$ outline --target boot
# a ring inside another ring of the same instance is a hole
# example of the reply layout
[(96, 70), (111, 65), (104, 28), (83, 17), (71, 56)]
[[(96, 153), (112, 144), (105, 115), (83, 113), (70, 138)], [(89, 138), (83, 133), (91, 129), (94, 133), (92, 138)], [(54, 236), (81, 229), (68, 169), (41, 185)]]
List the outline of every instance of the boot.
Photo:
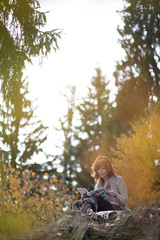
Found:
[(96, 203), (90, 198), (86, 198), (82, 201), (82, 205), (80, 209), (82, 212), (82, 213), (97, 212), (98, 207)]
[(82, 201), (80, 200), (75, 200), (77, 201), (73, 202), (72, 206), (72, 210), (80, 210), (80, 209), (82, 206)]
[(82, 202), (81, 200), (75, 200), (77, 201), (73, 202), (72, 206), (71, 215), (74, 217), (78, 216), (76, 215), (81, 215), (82, 211), (81, 212)]

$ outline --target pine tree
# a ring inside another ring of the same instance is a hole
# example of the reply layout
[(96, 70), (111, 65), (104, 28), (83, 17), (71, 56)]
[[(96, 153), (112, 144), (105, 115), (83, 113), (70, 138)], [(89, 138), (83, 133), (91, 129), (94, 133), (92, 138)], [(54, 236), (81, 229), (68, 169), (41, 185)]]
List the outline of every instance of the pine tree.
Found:
[(89, 182), (94, 182), (90, 175), (90, 168), (92, 163), (99, 154), (105, 154), (110, 155), (110, 139), (111, 141), (110, 131), (108, 128), (108, 124), (111, 118), (110, 114), (111, 104), (109, 101), (109, 97), (110, 91), (108, 87), (109, 82), (106, 81), (104, 76), (102, 76), (101, 69), (97, 68), (96, 71), (96, 76), (91, 79), (91, 87), (88, 88), (88, 93), (87, 97), (84, 97), (82, 101), (77, 108), (79, 113), (80, 119), (80, 124), (76, 128), (76, 140), (79, 142), (76, 146), (77, 153), (75, 159), (80, 163), (81, 172), (77, 172), (77, 180), (79, 184), (84, 186), (88, 186)]
[(53, 47), (55, 51), (58, 47), (57, 42), (58, 37), (60, 37), (60, 32), (56, 29), (49, 31), (43, 31), (43, 27), (47, 24), (46, 13), (40, 11), (40, 5), (38, 0), (23, 0), (25, 1), (18, 0), (12, 1), (1, 0), (0, 3), (0, 76), (1, 84), (0, 89), (2, 102), (0, 112), (0, 128), (1, 132), (0, 137), (1, 142), (0, 149), (0, 155), (2, 155), (1, 161), (5, 163), (10, 162), (14, 168), (17, 164), (24, 163), (35, 153), (41, 152), (41, 145), (46, 139), (45, 128), (39, 119), (35, 120), (34, 117), (34, 110), (31, 101), (27, 99), (28, 87), (23, 78), (23, 72), (27, 62), (31, 63), (33, 58), (37, 56), (46, 57), (50, 52)]
[(68, 106), (67, 109), (67, 113), (64, 117), (60, 119), (60, 122), (61, 126), (59, 130), (63, 132), (64, 137), (63, 146), (63, 152), (61, 156), (59, 156), (60, 162), (60, 164), (63, 168), (62, 177), (65, 184), (71, 189), (72, 189), (72, 183), (75, 178), (76, 165), (75, 158), (75, 147), (73, 142), (74, 140), (74, 125), (75, 105), (75, 94), (76, 90), (75, 86), (71, 86), (73, 87), (67, 87), (66, 89), (66, 93), (62, 94), (65, 98)]
[(40, 11), (40, 5), (38, 0), (10, 0), (12, 1), (1, 0), (0, 3), (0, 78), (2, 82), (1, 89), (2, 94), (3, 92), (3, 97), (7, 102), (11, 101), (12, 95), (14, 95), (14, 90), (17, 84), (17, 80), (22, 79), (22, 71), (25, 67), (26, 62), (32, 62), (32, 58), (38, 56), (47, 56), (53, 47), (56, 50), (58, 47), (57, 42), (57, 38), (61, 36), (58, 30), (54, 29), (50, 31), (43, 31), (43, 27), (46, 25), (47, 21), (46, 17), (46, 13)]
[(125, 52), (125, 58), (117, 64), (115, 73), (116, 83), (118, 87), (118, 92), (116, 100), (117, 106), (117, 114), (119, 123), (120, 131), (124, 131), (130, 128), (128, 122), (137, 119), (142, 115), (147, 115), (148, 110), (155, 101), (159, 103), (160, 99), (160, 68), (159, 64), (160, 56), (159, 52), (160, 44), (160, 0), (151, 0), (147, 1), (139, 0), (131, 1), (133, 0), (125, 0), (125, 7), (121, 12), (124, 25), (122, 27), (118, 27), (118, 31), (120, 35), (120, 43)]
[[(11, 105), (8, 111), (4, 103), (0, 105), (0, 113), (1, 119), (0, 123), (1, 131), (0, 135), (1, 145), (1, 154), (3, 151), (3, 164), (7, 164), (11, 163), (12, 167), (16, 168), (17, 164), (24, 165), (33, 155), (35, 153), (42, 151), (40, 145), (47, 139), (45, 132), (46, 127), (44, 127), (41, 121), (37, 119), (34, 115), (34, 110), (32, 106), (32, 102), (25, 97), (28, 93), (28, 84), (25, 84), (25, 81), (21, 82), (16, 85), (18, 85), (15, 89), (15, 100), (11, 100), (15, 103)], [(6, 152), (9, 154), (5, 155), (5, 153)]]

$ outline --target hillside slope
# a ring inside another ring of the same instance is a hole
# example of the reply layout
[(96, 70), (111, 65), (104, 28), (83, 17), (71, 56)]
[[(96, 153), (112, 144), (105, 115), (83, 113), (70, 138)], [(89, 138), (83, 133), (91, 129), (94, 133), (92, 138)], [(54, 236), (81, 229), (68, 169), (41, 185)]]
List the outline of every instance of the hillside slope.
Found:
[(43, 229), (40, 229), (29, 235), (18, 239), (33, 240), (69, 240), (97, 240), (101, 239), (106, 240), (159, 240), (160, 238), (160, 201), (154, 201), (153, 203), (140, 207), (134, 209), (126, 213), (122, 213), (118, 215), (113, 219), (105, 220), (101, 218), (98, 220), (93, 220), (86, 216), (77, 216), (74, 218), (70, 216), (65, 217), (58, 222), (53, 224), (50, 226)]

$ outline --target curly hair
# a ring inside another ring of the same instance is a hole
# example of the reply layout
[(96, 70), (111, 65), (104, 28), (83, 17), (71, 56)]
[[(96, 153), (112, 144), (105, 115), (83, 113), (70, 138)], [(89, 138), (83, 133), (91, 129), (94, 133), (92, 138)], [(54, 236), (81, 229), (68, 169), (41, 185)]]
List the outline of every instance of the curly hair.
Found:
[(106, 156), (103, 156), (101, 155), (97, 157), (93, 163), (91, 168), (92, 174), (90, 175), (94, 178), (95, 182), (96, 182), (99, 177), (97, 171), (100, 167), (105, 167), (106, 171), (107, 171), (107, 175), (108, 177), (115, 176), (115, 173), (113, 167), (112, 167), (110, 159)]

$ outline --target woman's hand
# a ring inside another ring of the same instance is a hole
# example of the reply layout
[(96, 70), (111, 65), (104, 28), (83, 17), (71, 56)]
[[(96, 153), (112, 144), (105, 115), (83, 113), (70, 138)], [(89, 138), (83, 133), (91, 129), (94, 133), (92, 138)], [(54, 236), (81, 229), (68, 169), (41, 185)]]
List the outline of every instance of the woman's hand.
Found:
[(108, 190), (106, 194), (112, 197), (116, 197), (116, 192), (113, 190)]

